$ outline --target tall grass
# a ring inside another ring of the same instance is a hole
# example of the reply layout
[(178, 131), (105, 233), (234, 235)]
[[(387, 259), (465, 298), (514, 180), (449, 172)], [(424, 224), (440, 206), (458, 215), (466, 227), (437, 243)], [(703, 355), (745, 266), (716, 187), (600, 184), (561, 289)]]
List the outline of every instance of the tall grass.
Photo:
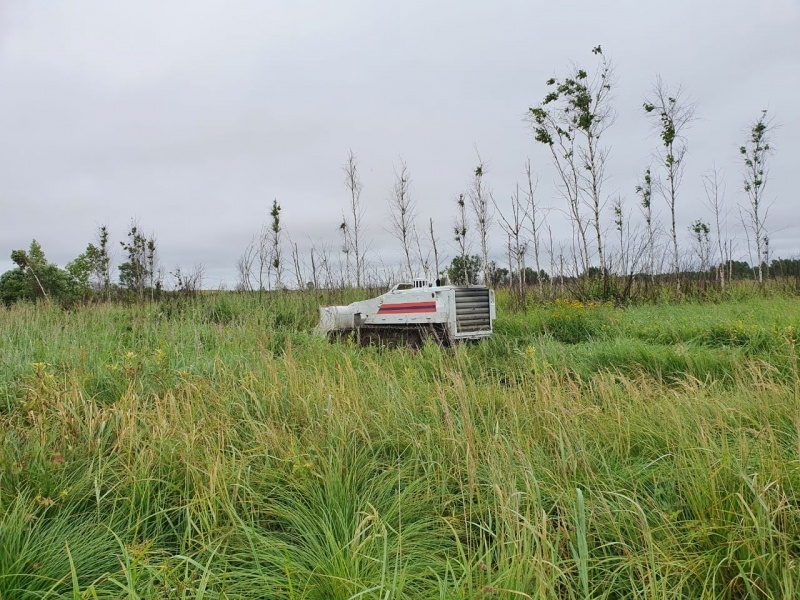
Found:
[(347, 342), (331, 344), (308, 334), (319, 297), (290, 295), (260, 299), (225, 295), (179, 305), (101, 306), (63, 311), (52, 306), (21, 306), (0, 313), (0, 598), (267, 598), (788, 598), (798, 596), (800, 544), (800, 401), (795, 338), (800, 312), (789, 298), (754, 299), (729, 303), (626, 309), (565, 303), (533, 307), (521, 314), (501, 314), (496, 335), (484, 343), (444, 349), (429, 344), (419, 350), (362, 348)]

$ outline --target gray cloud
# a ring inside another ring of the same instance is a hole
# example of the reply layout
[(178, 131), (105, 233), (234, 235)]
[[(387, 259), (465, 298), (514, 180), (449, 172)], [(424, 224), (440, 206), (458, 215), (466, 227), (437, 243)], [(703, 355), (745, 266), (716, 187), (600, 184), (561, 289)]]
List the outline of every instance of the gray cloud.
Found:
[[(746, 136), (746, 125), (766, 107), (778, 120), (768, 197), (775, 200), (769, 223), (774, 254), (792, 257), (798, 253), (792, 170), (800, 158), (791, 141), (800, 138), (800, 35), (800, 4), (796, 0), (676, 2), (664, 6), (638, 2), (465, 2), (224, 2), (50, 2), (18, 0), (4, 3), (0, 19), (0, 272), (12, 266), (6, 255), (37, 237), (50, 259), (64, 265), (92, 240), (98, 224), (108, 224), (116, 241), (122, 238), (131, 217), (158, 236), (164, 267), (204, 263), (210, 284), (234, 282), (234, 262), (266, 216), (273, 197), (282, 204), (286, 229), (305, 252), (312, 241), (338, 247), (337, 228), (347, 200), (341, 167), (350, 148), (358, 154), (373, 253), (392, 263), (400, 250), (383, 228), (394, 169), (402, 156), (408, 163), (422, 219), (434, 218), (444, 251), (448, 251), (454, 197), (467, 186), (477, 149), (491, 167), (487, 177), (499, 203), (507, 201), (529, 155), (539, 173), (541, 202), (557, 206), (553, 172), (544, 152), (534, 144), (523, 120), (526, 108), (544, 97), (546, 78), (567, 69), (571, 60), (591, 65), (590, 48), (599, 42), (617, 66), (616, 123), (607, 134), (612, 153), (607, 192), (622, 195), (632, 210), (635, 176), (645, 168), (657, 141), (640, 112), (641, 103), (657, 74), (683, 87), (698, 104), (698, 118), (690, 131), (686, 176), (677, 211), (682, 231), (696, 218), (707, 218), (699, 176), (715, 164), (726, 172), (729, 206), (742, 201), (737, 148)], [(555, 234), (568, 236), (568, 226), (552, 213)]]

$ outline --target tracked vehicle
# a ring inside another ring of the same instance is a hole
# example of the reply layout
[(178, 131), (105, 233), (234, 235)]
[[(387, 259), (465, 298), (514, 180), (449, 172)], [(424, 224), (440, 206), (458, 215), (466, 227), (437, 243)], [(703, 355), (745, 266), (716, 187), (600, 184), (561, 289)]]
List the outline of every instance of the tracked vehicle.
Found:
[(349, 305), (320, 307), (320, 322), (316, 329), (317, 333), (333, 338), (352, 335), (363, 344), (395, 345), (404, 343), (414, 345), (430, 338), (444, 345), (464, 340), (479, 340), (491, 335), (496, 312), (494, 291), (484, 286), (463, 286), (441, 285), (416, 278), (413, 283), (398, 283), (386, 293), (375, 298), (353, 303)]

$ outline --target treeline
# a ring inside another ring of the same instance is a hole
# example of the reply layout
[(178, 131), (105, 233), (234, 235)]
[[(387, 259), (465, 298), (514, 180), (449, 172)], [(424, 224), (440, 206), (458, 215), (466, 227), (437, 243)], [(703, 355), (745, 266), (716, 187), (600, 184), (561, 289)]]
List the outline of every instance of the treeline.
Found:
[[(0, 275), (0, 301), (7, 306), (22, 301), (52, 300), (65, 305), (87, 302), (138, 302), (162, 300), (169, 297), (192, 297), (202, 289), (204, 266), (195, 266), (187, 271), (177, 268), (169, 274), (169, 282), (165, 284), (165, 271), (159, 263), (156, 238), (143, 236), (137, 225), (131, 225), (126, 240), (119, 242), (125, 253), (125, 260), (114, 269), (109, 252), (109, 233), (105, 226), (99, 228), (97, 244), (90, 243), (84, 252), (62, 268), (48, 261), (40, 244), (34, 239), (27, 250), (12, 250), (11, 257), (16, 267)], [(578, 276), (555, 274), (525, 266), (521, 277), (514, 271), (491, 260), (485, 273), (482, 256), (475, 254), (455, 257), (439, 274), (441, 282), (462, 285), (486, 283), (494, 288), (509, 288), (514, 298), (524, 303), (530, 295), (539, 300), (568, 297), (583, 301), (604, 300), (624, 302), (671, 298), (673, 279), (670, 273), (649, 274), (640, 272), (624, 278), (614, 274), (604, 278), (597, 267), (590, 267), (589, 273)], [(742, 261), (733, 260), (726, 264), (703, 271), (681, 271), (680, 276), (684, 284), (684, 297), (724, 289), (721, 285), (720, 270), (725, 271), (724, 280), (759, 282), (759, 268)], [(784, 289), (800, 292), (800, 259), (779, 259), (760, 265), (761, 285), (769, 281), (781, 283)], [(384, 288), (392, 281), (393, 273), (387, 270), (381, 279), (364, 279), (364, 288)], [(342, 281), (328, 285), (321, 285), (320, 289), (341, 290), (349, 286)], [(314, 282), (300, 279), (300, 289), (315, 289)], [(265, 288), (240, 289), (240, 292), (260, 293), (270, 291)], [(270, 261), (271, 269), (281, 265)]]
[(16, 302), (50, 299), (66, 305), (90, 301), (140, 301), (160, 299), (168, 289), (174, 294), (192, 295), (202, 288), (203, 267), (194, 267), (186, 272), (178, 268), (169, 274), (172, 279), (171, 285), (165, 286), (165, 272), (159, 262), (156, 239), (145, 235), (133, 221), (125, 239), (119, 242), (125, 258), (116, 268), (112, 263), (109, 232), (106, 226), (99, 227), (96, 242), (88, 244), (86, 250), (62, 268), (48, 260), (40, 244), (34, 239), (27, 250), (19, 249), (11, 251), (11, 258), (16, 267), (0, 275), (0, 301), (7, 306)]
[[(630, 192), (636, 201), (631, 207), (622, 194), (608, 191), (610, 149), (604, 140), (616, 117), (613, 92), (617, 82), (614, 66), (598, 46), (592, 49), (594, 67), (589, 70), (575, 63), (563, 77), (548, 78), (544, 98), (526, 111), (532, 139), (545, 151), (557, 184), (556, 194), (546, 202), (536, 188), (540, 177), (529, 158), (524, 163), (524, 179), (511, 186), (507, 202), (498, 202), (488, 180), (488, 165), (479, 155), (465, 187), (453, 194), (453, 214), (443, 243), (431, 217), (423, 220), (408, 165), (400, 159), (380, 227), (397, 241), (396, 261), (372, 252), (374, 228), (368, 223), (357, 157), (351, 149), (342, 168), (346, 197), (340, 222), (331, 225), (331, 240), (313, 240), (302, 250), (285, 229), (278, 200), (274, 199), (267, 218), (236, 261), (236, 290), (259, 293), (281, 289), (377, 288), (416, 277), (510, 287), (522, 302), (533, 289), (542, 297), (570, 295), (578, 299), (622, 302), (660, 298), (681, 298), (710, 288), (723, 290), (733, 280), (755, 280), (761, 285), (772, 277), (798, 276), (797, 260), (771, 256), (768, 218), (773, 202), (765, 195), (772, 152), (773, 119), (764, 110), (751, 122), (739, 148), (741, 184), (738, 203), (728, 202), (724, 174), (713, 166), (702, 175), (705, 203), (690, 226), (679, 227), (675, 214), (682, 201), (690, 130), (698, 109), (685, 90), (657, 78), (641, 107), (641, 116), (652, 124), (655, 141), (651, 156), (643, 161), (638, 182)], [(36, 241), (26, 250), (14, 250), (11, 257), (17, 267), (0, 277), (0, 295), (5, 303), (51, 297), (67, 302), (91, 299), (153, 300), (167, 290), (190, 295), (202, 288), (203, 266), (167, 273), (159, 266), (156, 239), (143, 234), (135, 222), (121, 243), (125, 260), (112, 269), (107, 228), (101, 227), (94, 243), (62, 269), (48, 262)], [(552, 231), (560, 218), (572, 234), (568, 239), (556, 239)]]

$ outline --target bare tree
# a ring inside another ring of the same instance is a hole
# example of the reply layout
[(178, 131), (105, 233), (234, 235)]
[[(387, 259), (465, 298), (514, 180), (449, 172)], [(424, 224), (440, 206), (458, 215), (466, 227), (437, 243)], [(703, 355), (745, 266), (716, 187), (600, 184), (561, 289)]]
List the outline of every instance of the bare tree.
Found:
[(98, 230), (97, 239), (97, 247), (90, 243), (87, 249), (87, 254), (91, 260), (93, 273), (97, 281), (98, 288), (109, 301), (111, 294), (111, 261), (109, 243), (109, 233), (106, 225), (102, 225)]
[(265, 286), (268, 285), (271, 277), (271, 250), (269, 240), (269, 230), (266, 224), (263, 224), (256, 239), (257, 245), (257, 251), (256, 260), (258, 265), (257, 276), (259, 297), (265, 289)]
[(620, 274), (623, 275), (627, 274), (627, 264), (624, 239), (626, 221), (623, 209), (622, 200), (621, 196), (618, 196), (613, 203), (612, 208), (614, 215), (614, 221), (615, 227), (618, 233), (619, 241), (619, 246)]
[(427, 281), (431, 281), (430, 272), (430, 267), (431, 250), (430, 248), (425, 251), (423, 249), (419, 233), (417, 232), (415, 227), (414, 239), (417, 255), (417, 259), (421, 266), (425, 277)]
[(734, 252), (736, 249), (733, 239), (729, 239), (727, 246), (728, 276), (728, 280), (730, 283), (733, 279), (733, 273), (734, 269), (733, 258)]
[(347, 222), (347, 218), (343, 219), (342, 229), (343, 233), (348, 240), (344, 246), (352, 249), (355, 265), (355, 277), (356, 287), (361, 287), (364, 270), (364, 256), (363, 223), (365, 211), (361, 203), (362, 184), (359, 176), (356, 156), (351, 149), (343, 169), (345, 173), (345, 184), (350, 194), (349, 207), (349, 215), (350, 223)]
[(710, 234), (711, 229), (709, 225), (701, 220), (696, 220), (691, 225), (689, 229), (693, 235), (695, 246), (695, 252), (699, 261), (699, 270), (704, 273), (708, 271), (710, 260), (711, 249)]
[(438, 279), (440, 275), (440, 264), (438, 251), (437, 246), (437, 240), (434, 233), (434, 226), (432, 217), (429, 221), (429, 232), (431, 241), (431, 245), (433, 252), (434, 256), (435, 272), (435, 279)]
[(468, 226), (469, 225), (466, 213), (466, 205), (464, 195), (460, 194), (457, 200), (457, 212), (454, 223), (454, 238), (458, 246), (460, 259), (464, 269), (464, 281), (469, 282), (470, 280), (467, 268), (468, 240), (467, 242)]
[(729, 259), (726, 253), (728, 247), (727, 238), (727, 213), (723, 214), (723, 207), (725, 192), (725, 182), (715, 165), (710, 171), (702, 176), (702, 180), (706, 198), (706, 207), (714, 214), (715, 230), (719, 255), (719, 259), (716, 270), (721, 289), (725, 287), (725, 266)]
[(313, 240), (309, 239), (310, 249), (311, 275), (311, 283), (314, 289), (328, 288), (329, 289), (333, 287), (334, 278), (331, 266), (331, 260), (330, 256), (331, 252), (329, 243), (324, 241), (318, 246)]
[(469, 192), (470, 204), (477, 226), (481, 249), (483, 285), (489, 285), (489, 279), (488, 238), (493, 216), (489, 204), (493, 202), (491, 191), (486, 188), (483, 182), (483, 178), (486, 173), (486, 166), (478, 154), (478, 164), (474, 171), (474, 175)]
[(334, 284), (334, 276), (331, 263), (331, 248), (324, 242), (319, 249), (319, 268), (324, 278), (324, 287), (328, 289), (332, 288)]
[(614, 224), (617, 231), (619, 244), (618, 255), (614, 254), (608, 244), (607, 265), (610, 273), (617, 273), (618, 277), (608, 289), (609, 294), (613, 294), (617, 301), (626, 301), (632, 296), (637, 275), (643, 267), (641, 263), (647, 257), (648, 241), (646, 233), (638, 226), (632, 224), (630, 210), (625, 210), (624, 199), (618, 196), (613, 202)]
[(275, 284), (279, 289), (282, 285), (282, 276), (283, 268), (281, 246), (281, 238), (280, 205), (274, 199), (270, 213), (271, 222), (262, 224), (257, 234), (253, 237), (236, 263), (237, 275), (237, 289), (243, 291), (251, 291), (256, 288), (260, 295), (267, 287), (271, 287), (271, 280), (273, 269), (276, 277)]
[[(548, 224), (548, 250), (550, 266), (550, 283), (551, 293), (553, 293), (554, 283), (557, 277), (559, 286), (558, 294), (563, 295), (564, 291), (564, 280), (566, 271), (565, 267), (564, 250), (564, 246), (563, 242), (559, 242), (558, 253), (556, 253), (552, 229)], [(573, 243), (576, 241), (573, 238)]]
[(511, 203), (508, 217), (495, 205), (501, 221), (501, 227), (508, 237), (509, 268), (512, 285), (516, 274), (517, 280), (517, 289), (520, 300), (524, 300), (525, 294), (525, 258), (528, 242), (523, 236), (525, 223), (529, 216), (528, 211), (530, 204), (522, 202), (518, 184), (514, 193), (511, 197)]
[(549, 271), (551, 275), (551, 291), (556, 272), (555, 267), (555, 253), (553, 236), (551, 227), (548, 224), (547, 228), (548, 232), (548, 241), (547, 250), (549, 257)]
[(652, 203), (652, 180), (651, 169), (648, 167), (645, 171), (640, 183), (636, 185), (635, 191), (640, 197), (640, 206), (645, 220), (647, 236), (648, 259), (647, 264), (647, 272), (652, 280), (655, 276), (655, 240), (653, 216)]
[(406, 163), (401, 159), (400, 166), (400, 172), (395, 171), (395, 181), (389, 201), (389, 231), (402, 245), (408, 275), (412, 280), (415, 274), (412, 264), (412, 246), (416, 237), (415, 221), (417, 216), (415, 203), (410, 193), (410, 175)]
[(339, 226), (339, 230), (342, 240), (341, 252), (345, 255), (345, 263), (344, 268), (340, 267), (342, 278), (342, 287), (351, 282), (351, 266), (352, 242), (351, 231), (345, 216), (342, 217), (342, 222)]
[(175, 281), (175, 290), (185, 296), (192, 296), (196, 295), (198, 291), (202, 289), (205, 267), (201, 264), (195, 264), (191, 269), (183, 270), (178, 266), (171, 274)]
[(514, 284), (514, 270), (515, 266), (514, 247), (511, 234), (507, 233), (507, 243), (506, 247), (507, 253), (507, 262), (508, 266), (509, 284), (512, 291), (515, 289)]
[(240, 291), (253, 291), (253, 270), (258, 254), (258, 241), (257, 236), (254, 236), (245, 249), (242, 255), (238, 258), (236, 263), (237, 277), (236, 289)]
[(744, 190), (748, 199), (748, 205), (742, 209), (747, 216), (747, 220), (743, 219), (743, 224), (750, 240), (751, 249), (755, 251), (755, 259), (758, 264), (758, 283), (763, 286), (763, 264), (768, 263), (768, 238), (766, 234), (765, 223), (769, 213), (770, 205), (765, 205), (763, 196), (769, 173), (767, 162), (769, 156), (772, 152), (771, 137), (774, 128), (772, 119), (767, 117), (767, 110), (762, 110), (760, 117), (749, 125), (749, 137), (745, 144), (739, 150), (744, 162)]
[(533, 255), (537, 274), (537, 281), (540, 289), (540, 293), (543, 292), (543, 283), (541, 275), (542, 271), (540, 261), (540, 229), (544, 222), (541, 209), (535, 197), (535, 193), (536, 186), (533, 181), (531, 162), (529, 158), (525, 165), (525, 169), (527, 185), (527, 210), (526, 210), (530, 225), (529, 230), (531, 234)]
[(316, 248), (312, 242), (310, 250), (311, 274), (312, 278), (311, 282), (315, 290), (319, 288), (319, 282), (317, 260), (315, 255), (316, 251)]
[(297, 289), (304, 289), (304, 280), (301, 260), (299, 251), (298, 244), (293, 242), (290, 237), (289, 241), (289, 245), (291, 249), (291, 256)]
[(660, 165), (666, 173), (667, 186), (660, 186), (669, 208), (671, 219), (671, 232), (673, 251), (673, 271), (676, 281), (676, 286), (680, 291), (680, 258), (678, 246), (675, 212), (679, 187), (685, 170), (684, 160), (687, 149), (685, 134), (688, 127), (695, 118), (696, 104), (688, 100), (681, 86), (672, 91), (659, 75), (649, 97), (645, 101), (643, 106), (647, 115), (653, 119), (653, 126), (657, 130), (663, 146), (657, 154)]
[(151, 297), (151, 301), (153, 301), (156, 293), (156, 287), (160, 292), (161, 286), (161, 279), (164, 271), (158, 266), (158, 255), (156, 241), (154, 236), (147, 240), (146, 253), (146, 257), (148, 269), (149, 284)]

